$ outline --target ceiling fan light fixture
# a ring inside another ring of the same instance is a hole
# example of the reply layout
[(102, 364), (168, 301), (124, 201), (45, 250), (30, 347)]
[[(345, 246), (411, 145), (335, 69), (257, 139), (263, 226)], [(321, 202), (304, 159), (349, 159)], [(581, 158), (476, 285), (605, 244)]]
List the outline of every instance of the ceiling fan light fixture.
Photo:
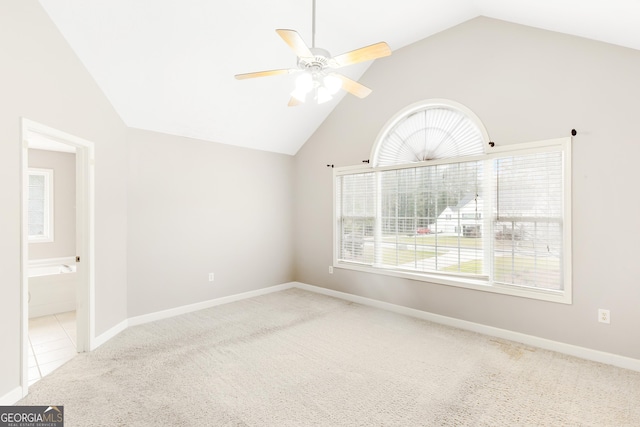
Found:
[(338, 77), (331, 75), (326, 75), (323, 79), (323, 85), (331, 95), (333, 95), (337, 93), (342, 87), (342, 82)]
[(306, 99), (308, 92), (300, 91), (297, 89), (293, 90), (290, 95), (301, 103), (303, 103), (307, 100)]
[(307, 96), (316, 86), (316, 82), (314, 76), (310, 72), (304, 71), (295, 79), (295, 87), (291, 95), (294, 98), (303, 103), (306, 101)]
[(322, 104), (331, 100), (332, 100), (332, 96), (328, 89), (323, 86), (321, 86), (317, 88), (316, 96), (316, 100), (318, 104)]
[(310, 92), (314, 87), (314, 78), (311, 73), (307, 72), (303, 72), (296, 78), (295, 85), (295, 91), (306, 94)]

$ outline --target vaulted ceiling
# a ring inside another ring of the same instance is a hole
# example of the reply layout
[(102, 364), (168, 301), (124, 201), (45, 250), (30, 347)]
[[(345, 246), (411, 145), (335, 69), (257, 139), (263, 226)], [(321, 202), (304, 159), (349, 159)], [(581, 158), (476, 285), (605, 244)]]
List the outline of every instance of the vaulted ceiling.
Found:
[[(280, 153), (295, 154), (344, 96), (353, 96), (342, 92), (331, 101), (322, 105), (310, 104), (294, 107), (287, 106), (294, 83), (292, 74), (240, 81), (233, 78), (235, 74), (261, 70), (296, 67), (296, 57), (274, 30), (280, 28), (296, 30), (311, 46), (312, 20), (312, 0), (135, 0), (113, 0), (106, 2), (79, 0), (40, 0), (41, 4), (128, 126), (138, 128)], [(640, 0), (316, 0), (316, 44), (334, 55), (385, 40), (393, 51), (475, 17), (484, 16), (602, 41), (640, 50)], [(354, 79), (360, 78), (372, 62), (345, 67), (341, 72)], [(393, 56), (376, 61), (392, 61)]]

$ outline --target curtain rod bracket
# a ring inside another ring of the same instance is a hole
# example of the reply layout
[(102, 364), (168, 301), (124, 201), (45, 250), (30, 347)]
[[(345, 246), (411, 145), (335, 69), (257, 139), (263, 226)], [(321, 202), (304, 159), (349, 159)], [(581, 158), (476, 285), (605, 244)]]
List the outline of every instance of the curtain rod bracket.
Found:
[(574, 136), (578, 135), (577, 134), (577, 133), (576, 129), (572, 129), (571, 131), (571, 135)]

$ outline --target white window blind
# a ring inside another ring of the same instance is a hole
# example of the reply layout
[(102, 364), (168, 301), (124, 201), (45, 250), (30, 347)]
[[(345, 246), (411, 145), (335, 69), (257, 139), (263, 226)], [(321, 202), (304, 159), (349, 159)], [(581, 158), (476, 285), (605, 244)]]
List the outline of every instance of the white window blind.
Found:
[(49, 169), (39, 169), (31, 168), (28, 172), (28, 233), (30, 241), (48, 242), (53, 241), (53, 171)]
[(570, 154), (570, 138), (504, 147), (490, 154), (474, 157), (466, 162), (449, 159), (414, 164), (335, 170), (336, 242), (334, 266), (377, 272), (439, 283), (455, 285), (562, 302), (570, 302), (570, 229), (567, 225), (570, 203), (570, 176), (567, 158)]
[(412, 110), (386, 132), (380, 144), (380, 149), (374, 157), (374, 165), (379, 166), (395, 165), (447, 158), (484, 154), (484, 144), (483, 137), (479, 129), (467, 115), (457, 109), (446, 106), (426, 104), (416, 110)]
[(376, 214), (376, 194), (374, 182), (375, 177), (373, 173), (360, 173), (345, 176), (338, 179), (336, 191), (337, 195), (337, 216), (339, 220), (338, 246), (339, 258), (346, 261), (360, 263), (373, 264), (374, 256), (372, 241)]
[(562, 262), (563, 244), (563, 165), (562, 152), (550, 152), (529, 155), (500, 158), (494, 161), (495, 204), (494, 208), (495, 226), (494, 265), (496, 282), (556, 290), (563, 290)]

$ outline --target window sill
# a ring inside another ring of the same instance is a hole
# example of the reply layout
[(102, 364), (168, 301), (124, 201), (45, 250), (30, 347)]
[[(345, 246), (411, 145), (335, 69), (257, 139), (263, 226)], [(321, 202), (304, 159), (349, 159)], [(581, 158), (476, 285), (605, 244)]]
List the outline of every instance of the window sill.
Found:
[(496, 283), (492, 283), (486, 280), (449, 275), (445, 275), (406, 271), (371, 267), (364, 264), (354, 264), (342, 262), (334, 262), (334, 268), (357, 271), (374, 274), (396, 277), (429, 283), (456, 287), (487, 292), (545, 301), (566, 304), (572, 304), (571, 295), (569, 291), (556, 291), (516, 286)]

